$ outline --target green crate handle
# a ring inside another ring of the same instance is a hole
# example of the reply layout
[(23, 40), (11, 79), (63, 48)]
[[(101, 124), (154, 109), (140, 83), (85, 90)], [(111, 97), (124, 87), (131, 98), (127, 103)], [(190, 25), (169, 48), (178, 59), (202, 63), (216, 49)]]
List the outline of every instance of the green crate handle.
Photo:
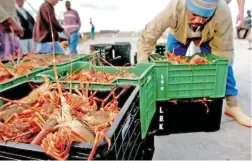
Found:
[[(44, 76), (48, 77), (50, 81), (55, 81), (55, 78), (53, 76), (49, 75), (45, 75)], [(39, 76), (43, 79), (42, 77), (43, 75), (41, 75)]]
[(152, 80), (152, 76), (150, 75), (149, 75), (146, 80), (145, 80), (140, 84), (141, 86), (145, 84), (150, 82)]

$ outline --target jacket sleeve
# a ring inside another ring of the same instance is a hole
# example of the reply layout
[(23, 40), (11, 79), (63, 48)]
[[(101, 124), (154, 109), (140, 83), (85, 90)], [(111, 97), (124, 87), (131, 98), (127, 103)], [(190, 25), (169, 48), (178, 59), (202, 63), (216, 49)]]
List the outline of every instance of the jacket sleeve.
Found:
[(229, 60), (232, 64), (233, 60), (234, 52), (233, 31), (233, 27), (231, 15), (227, 16), (226, 15), (222, 22), (219, 23), (216, 27), (213, 39), (211, 40), (210, 45), (211, 49), (213, 54), (229, 59)]
[(80, 17), (78, 12), (76, 10), (77, 22), (81, 28), (81, 22)]
[(165, 31), (166, 29), (170, 27), (175, 28), (177, 23), (177, 19), (176, 14), (178, 0), (172, 0), (165, 9), (158, 14), (152, 21), (148, 23), (142, 31), (138, 42), (138, 47), (137, 52), (138, 50), (137, 57), (137, 62), (140, 63), (144, 62), (148, 62), (148, 56), (154, 51), (156, 44), (157, 41)]
[[(59, 32), (63, 32), (64, 30), (65, 29), (61, 26), (56, 18), (55, 14), (53, 9), (51, 9), (45, 5), (44, 5), (41, 10), (41, 13), (44, 20), (48, 23), (49, 27), (50, 30), (50, 20), (51, 18), (52, 25), (55, 31)], [(50, 14), (50, 19), (49, 17)]]
[(7, 19), (11, 17), (8, 13), (2, 6), (1, 4), (0, 7), (0, 23), (2, 23), (7, 20)]

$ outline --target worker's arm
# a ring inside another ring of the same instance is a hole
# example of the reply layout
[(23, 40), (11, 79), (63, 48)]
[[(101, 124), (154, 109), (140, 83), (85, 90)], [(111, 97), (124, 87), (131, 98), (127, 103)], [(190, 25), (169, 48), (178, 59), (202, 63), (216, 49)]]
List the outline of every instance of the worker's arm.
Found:
[(79, 25), (79, 31), (81, 27), (81, 21), (79, 15), (79, 14), (76, 10), (77, 22)]
[(237, 16), (236, 22), (237, 24), (240, 20), (241, 21), (241, 25), (245, 24), (244, 23), (244, 10), (245, 0), (237, 0), (238, 8), (239, 12)]
[(232, 64), (234, 52), (234, 44), (233, 39), (234, 41), (233, 34), (233, 28), (231, 15), (229, 16), (225, 16), (225, 19), (217, 25), (214, 36), (210, 43), (210, 46), (213, 54), (229, 59), (229, 60)]
[(172, 0), (165, 9), (156, 16), (152, 21), (147, 24), (145, 28), (141, 33), (139, 40), (138, 45), (137, 62), (139, 63), (144, 62), (148, 62), (148, 56), (152, 53), (155, 48), (157, 40), (159, 39), (166, 29), (170, 27), (175, 28), (177, 23), (176, 16), (176, 12), (178, 0)]

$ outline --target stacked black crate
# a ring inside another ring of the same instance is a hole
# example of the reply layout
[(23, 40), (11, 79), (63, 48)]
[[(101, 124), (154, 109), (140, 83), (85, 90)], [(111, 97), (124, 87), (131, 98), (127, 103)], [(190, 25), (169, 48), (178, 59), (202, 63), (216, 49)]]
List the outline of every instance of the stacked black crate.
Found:
[(99, 51), (101, 55), (102, 54), (104, 53), (105, 55), (105, 59), (108, 60), (112, 59), (113, 55), (112, 57), (113, 53), (112, 55), (113, 51), (113, 44), (95, 44), (91, 45), (92, 50)]
[(165, 101), (157, 101), (156, 104), (157, 109), (154, 123), (154, 127), (157, 131), (157, 135), (161, 135), (181, 133), (196, 132), (211, 132), (218, 131), (220, 128), (222, 112), (223, 98), (197, 98), (193, 99), (176, 99)]
[(131, 63), (131, 43), (129, 42), (116, 42), (115, 44), (114, 42), (114, 47), (115, 57), (120, 57), (120, 59), (118, 59), (118, 62), (121, 62), (117, 65), (123, 66), (121, 65), (130, 65)]
[(164, 43), (160, 43), (156, 45), (156, 49), (155, 53), (160, 54), (158, 55), (164, 56), (166, 49), (166, 44)]

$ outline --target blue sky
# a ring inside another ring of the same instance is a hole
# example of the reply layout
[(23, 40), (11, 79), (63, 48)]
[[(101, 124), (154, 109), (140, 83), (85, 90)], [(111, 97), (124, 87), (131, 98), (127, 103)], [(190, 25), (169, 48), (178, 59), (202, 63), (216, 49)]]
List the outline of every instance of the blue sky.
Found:
[[(96, 27), (96, 30), (117, 29), (124, 31), (138, 31), (144, 28), (145, 24), (151, 20), (154, 17), (168, 4), (170, 0), (71, 0), (72, 8), (78, 11), (80, 15), (81, 19), (83, 25), (82, 26), (81, 31), (89, 31), (90, 29), (89, 20), (91, 16)], [(64, 1), (59, 2), (55, 8), (57, 17), (59, 18), (63, 18), (63, 14), (65, 10)], [(231, 10), (233, 18), (233, 21), (235, 21), (236, 16), (238, 13), (238, 9), (236, 0), (232, 0), (229, 6)], [(27, 0), (37, 11), (44, 0)], [(247, 9), (252, 9), (252, 0), (246, 0), (245, 9), (245, 14)], [(29, 10), (36, 17), (36, 13), (28, 6), (30, 5), (25, 4), (25, 8)]]

